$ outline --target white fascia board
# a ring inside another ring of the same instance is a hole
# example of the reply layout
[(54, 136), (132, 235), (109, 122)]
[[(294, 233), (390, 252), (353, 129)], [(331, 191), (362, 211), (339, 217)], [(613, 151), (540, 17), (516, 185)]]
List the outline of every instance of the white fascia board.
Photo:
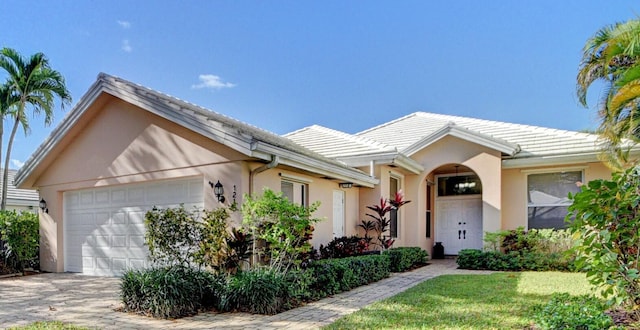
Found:
[(595, 152), (591, 153), (575, 154), (554, 155), (534, 157), (507, 159), (502, 160), (502, 168), (506, 169), (523, 168), (537, 166), (566, 165), (571, 164), (591, 162), (600, 162), (598, 155), (601, 153)]
[(408, 147), (403, 150), (403, 153), (410, 156), (434, 143), (448, 135), (458, 138), (499, 151), (508, 155), (512, 156), (520, 151), (520, 146), (516, 144), (511, 143), (483, 134), (467, 129), (459, 127), (452, 123), (446, 125)]
[(379, 183), (379, 180), (357, 170), (335, 164), (281, 148), (258, 141), (252, 144), (253, 150), (257, 152), (256, 157), (262, 158), (266, 155), (275, 155), (279, 156), (279, 163), (285, 165), (336, 179), (348, 181), (367, 187), (374, 187), (374, 185)]
[(345, 163), (347, 165), (353, 167), (360, 167), (369, 166), (372, 161), (377, 165), (395, 165), (414, 174), (419, 174), (424, 171), (424, 167), (414, 160), (398, 152), (394, 151), (395, 152), (387, 152), (371, 154), (366, 154), (347, 157), (339, 157), (338, 160)]
[(419, 174), (423, 172), (424, 171), (424, 167), (420, 164), (418, 163), (414, 160), (401, 154), (397, 154), (399, 155), (392, 161), (392, 164), (394, 164), (404, 169), (405, 169), (414, 174)]
[[(40, 146), (16, 174), (14, 182), (18, 188), (33, 171), (36, 165), (44, 159), (77, 122), (80, 118), (102, 93), (106, 93), (184, 127), (235, 150), (247, 156), (252, 154), (250, 146), (251, 138), (240, 134), (234, 130), (225, 129), (225, 125), (216, 125), (194, 110), (186, 109), (177, 111), (169, 107), (166, 102), (162, 102), (153, 97), (147, 97), (146, 92), (138, 93), (130, 90), (132, 86), (122, 83), (117, 86), (108, 79), (100, 76), (69, 113)], [(181, 111), (194, 111), (193, 117), (187, 115)], [(202, 117), (197, 120), (196, 116)]]

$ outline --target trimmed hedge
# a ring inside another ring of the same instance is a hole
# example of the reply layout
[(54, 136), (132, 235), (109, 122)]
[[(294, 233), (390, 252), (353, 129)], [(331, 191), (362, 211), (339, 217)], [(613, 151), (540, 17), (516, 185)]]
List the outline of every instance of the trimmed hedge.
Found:
[(562, 271), (576, 271), (573, 258), (562, 253), (544, 253), (524, 250), (519, 252), (513, 251), (507, 253), (503, 253), (495, 251), (483, 251), (475, 249), (465, 249), (460, 251), (456, 260), (459, 267), (463, 269), (482, 270), (511, 271), (521, 271), (525, 270), (538, 271), (549, 271), (553, 270)]
[(397, 247), (399, 248), (394, 248), (383, 251), (383, 255), (389, 255), (390, 259), (390, 272), (404, 272), (413, 268), (419, 266), (426, 264), (428, 256), (428, 253), (422, 249), (418, 247)]
[(388, 255), (367, 255), (363, 256), (359, 256), (336, 259), (325, 259), (313, 262), (305, 270), (312, 273), (310, 277), (314, 280), (309, 284), (307, 297), (312, 300), (316, 300), (331, 295), (350, 290), (356, 287), (378, 281), (390, 275), (390, 259)]
[(177, 318), (196, 314), (200, 308), (212, 306), (219, 307), (221, 294), (225, 292), (226, 282), (224, 278), (207, 272), (180, 266), (170, 266), (138, 270), (131, 270), (124, 273), (122, 278), (120, 295), (124, 306), (124, 311), (139, 313), (159, 318)]
[(196, 314), (200, 309), (212, 307), (220, 311), (241, 311), (260, 314), (275, 314), (298, 306), (304, 302), (317, 300), (389, 277), (391, 268), (397, 271), (406, 270), (426, 261), (427, 253), (417, 248), (397, 248), (378, 255), (365, 255), (336, 259), (326, 259), (309, 262), (305, 268), (291, 270), (285, 274), (262, 268), (241, 271), (234, 275), (216, 274), (181, 266), (170, 266), (128, 271), (123, 275), (121, 285), (121, 299), (124, 305), (123, 311), (134, 312), (160, 318), (177, 318)]

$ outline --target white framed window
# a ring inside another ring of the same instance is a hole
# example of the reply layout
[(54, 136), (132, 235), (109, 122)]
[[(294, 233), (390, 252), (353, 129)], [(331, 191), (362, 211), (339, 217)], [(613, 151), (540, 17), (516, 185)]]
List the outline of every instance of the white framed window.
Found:
[(568, 197), (568, 193), (577, 193), (580, 189), (576, 183), (583, 181), (583, 171), (579, 170), (572, 170), (570, 171), (549, 172), (541, 173), (532, 173), (527, 175), (528, 203), (528, 229), (541, 228), (551, 228), (560, 229), (566, 227), (565, 218), (568, 213), (568, 206), (572, 205)]
[[(393, 208), (389, 213), (390, 215), (389, 236), (392, 238), (399, 238), (399, 223), (400, 215), (398, 209)], [(393, 200), (395, 199), (395, 196), (398, 191), (401, 190), (401, 181), (399, 177), (391, 176), (389, 182), (389, 198)]]
[(281, 182), (281, 191), (286, 198), (290, 201), (301, 205), (307, 207), (309, 206), (309, 200), (308, 195), (309, 187), (307, 183), (292, 181), (283, 179)]

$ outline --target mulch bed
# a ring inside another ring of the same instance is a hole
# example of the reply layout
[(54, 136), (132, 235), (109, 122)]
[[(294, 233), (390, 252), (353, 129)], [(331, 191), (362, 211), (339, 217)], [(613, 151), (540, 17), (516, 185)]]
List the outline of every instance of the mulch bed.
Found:
[(613, 319), (615, 325), (624, 327), (626, 329), (638, 329), (640, 326), (639, 321), (633, 313), (625, 310), (618, 309), (614, 310), (609, 310), (604, 313), (608, 315)]

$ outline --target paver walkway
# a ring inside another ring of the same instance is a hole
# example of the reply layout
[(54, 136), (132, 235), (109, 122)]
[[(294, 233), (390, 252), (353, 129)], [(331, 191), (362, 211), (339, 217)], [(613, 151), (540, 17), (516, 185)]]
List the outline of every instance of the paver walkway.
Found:
[(378, 300), (385, 299), (416, 285), (423, 281), (443, 274), (486, 274), (491, 272), (462, 270), (456, 269), (455, 261), (451, 259), (432, 260), (430, 265), (410, 272), (395, 274), (384, 280), (327, 298), (277, 315), (267, 316), (242, 313), (201, 313), (195, 316), (176, 320), (160, 320), (142, 316), (114, 311), (120, 305), (118, 299), (120, 278), (93, 277), (73, 274), (43, 274), (18, 278), (0, 279), (0, 328), (24, 325), (35, 321), (56, 320), (97, 329), (280, 329), (317, 329)]

